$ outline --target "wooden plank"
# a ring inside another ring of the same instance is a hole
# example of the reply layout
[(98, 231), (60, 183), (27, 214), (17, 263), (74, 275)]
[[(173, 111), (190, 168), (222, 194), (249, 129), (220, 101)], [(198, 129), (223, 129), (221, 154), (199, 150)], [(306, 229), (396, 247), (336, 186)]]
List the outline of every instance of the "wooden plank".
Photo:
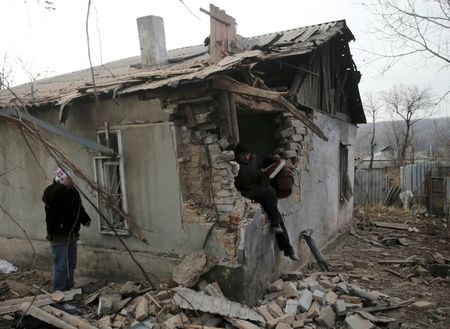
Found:
[(255, 88), (228, 78), (222, 78), (220, 79), (214, 79), (211, 84), (213, 89), (226, 90), (239, 94), (250, 96), (258, 97), (270, 100), (282, 106), (291, 113), (297, 118), (301, 121), (319, 137), (326, 141), (329, 140), (328, 139), (319, 127), (310, 119), (302, 112), (298, 109), (285, 98), (284, 99), (283, 94), (276, 92), (263, 90), (261, 89)]
[(80, 318), (69, 314), (65, 312), (51, 306), (48, 305), (46, 306), (41, 307), (41, 309), (50, 314), (77, 328), (82, 329), (95, 329), (98, 328), (91, 325), (91, 324), (85, 321), (84, 321)]
[(402, 230), (408, 230), (409, 228), (410, 227), (406, 224), (396, 223), (385, 222), (381, 222), (375, 221), (376, 222), (372, 222), (375, 226), (380, 227), (393, 229)]
[(56, 317), (37, 307), (28, 302), (24, 302), (20, 307), (21, 311), (26, 315), (30, 315), (42, 321), (52, 325), (58, 328), (65, 329), (77, 329), (77, 327), (73, 326), (70, 324)]
[(212, 96), (204, 96), (202, 97), (198, 97), (194, 98), (177, 100), (178, 101), (173, 102), (173, 104), (182, 105), (180, 104), (185, 104), (202, 103), (209, 102), (213, 101), (213, 100)]
[[(50, 294), (45, 294), (43, 295), (33, 296), (15, 299), (11, 299), (0, 303), (0, 315), (10, 313), (16, 312), (21, 310), (20, 307), (23, 303), (28, 302), (33, 302), (33, 306), (39, 307), (55, 303), (55, 301), (51, 298)], [(82, 293), (81, 289), (75, 289), (68, 291), (64, 292), (65, 295), (62, 301), (68, 301), (72, 300), (74, 296)]]
[(186, 104), (185, 107), (185, 112), (186, 114), (189, 127), (195, 127), (196, 125), (196, 121), (191, 108), (190, 104)]
[(231, 42), (236, 39), (236, 23), (233, 17), (227, 15), (225, 11), (211, 4), (210, 5), (210, 10), (209, 12), (203, 9), (200, 10), (210, 16), (210, 43), (209, 47), (210, 59), (210, 63), (216, 64), (222, 59), (228, 55), (229, 51), (228, 47)]
[(414, 264), (417, 262), (414, 260), (401, 260), (396, 259), (392, 260), (379, 260), (378, 263), (381, 264)]
[(206, 326), (199, 324), (190, 324), (184, 323), (180, 325), (177, 325), (177, 328), (190, 329), (223, 329), (219, 327), (214, 327)]
[(221, 136), (225, 136), (229, 141), (229, 142), (234, 143), (233, 136), (232, 121), (231, 117), (230, 106), (230, 100), (227, 92), (220, 92), (218, 95), (218, 101), (220, 105), (220, 108), (225, 114), (227, 125), (220, 125), (220, 128)]
[(237, 116), (236, 105), (235, 96), (233, 93), (229, 93), (230, 114), (231, 124), (232, 136), (233, 141), (237, 143), (240, 139), (239, 136), (239, 132)]
[(281, 111), (280, 107), (276, 104), (263, 100), (257, 100), (249, 98), (248, 97), (237, 94), (235, 94), (235, 101), (241, 110), (242, 109), (248, 110), (254, 112), (254, 111), (258, 111), (266, 113), (274, 113), (279, 112)]

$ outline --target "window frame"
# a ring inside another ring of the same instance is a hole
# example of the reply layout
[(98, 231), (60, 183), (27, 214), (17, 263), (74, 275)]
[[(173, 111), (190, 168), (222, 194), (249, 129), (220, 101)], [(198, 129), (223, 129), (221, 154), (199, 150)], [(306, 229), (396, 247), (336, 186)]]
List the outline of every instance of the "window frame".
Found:
[(340, 142), (339, 147), (339, 200), (340, 202), (349, 201), (349, 197), (347, 195), (346, 197), (346, 192), (347, 188), (350, 188), (347, 186), (348, 180), (348, 167), (349, 162), (348, 151), (348, 146)]
[[(95, 181), (101, 188), (105, 188), (104, 181), (105, 172), (103, 167), (105, 163), (118, 163), (119, 175), (118, 181), (120, 185), (121, 193), (120, 205), (123, 212), (128, 214), (128, 205), (126, 189), (126, 179), (125, 175), (122, 138), (121, 130), (117, 129), (99, 129), (96, 134), (97, 136), (97, 142), (102, 145), (100, 136), (107, 133), (110, 135), (114, 134), (117, 138), (117, 156), (114, 158), (107, 156), (101, 155), (94, 157), (94, 165)], [(130, 235), (128, 221), (124, 219), (122, 228), (115, 229), (117, 234), (126, 236)], [(114, 235), (114, 231), (110, 229), (105, 230), (103, 225), (104, 219), (98, 213), (99, 221), (98, 220), (100, 233)], [(104, 211), (100, 194), (96, 191), (97, 206), (100, 211), (102, 211), (103, 215), (107, 216), (107, 212)], [(107, 219), (113, 222), (112, 217)]]

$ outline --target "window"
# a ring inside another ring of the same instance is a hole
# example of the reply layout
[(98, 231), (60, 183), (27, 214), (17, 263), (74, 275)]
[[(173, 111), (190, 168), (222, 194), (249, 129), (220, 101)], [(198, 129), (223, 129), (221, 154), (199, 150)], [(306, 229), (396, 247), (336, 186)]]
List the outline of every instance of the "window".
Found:
[(350, 180), (348, 176), (348, 148), (345, 144), (340, 144), (340, 148), (339, 157), (340, 155), (339, 164), (340, 171), (339, 180), (339, 195), (340, 201), (348, 201), (353, 195), (352, 187)]
[[(97, 133), (97, 138), (99, 143), (115, 150), (117, 157), (100, 156), (95, 158), (95, 171), (96, 181), (99, 187), (104, 193), (97, 193), (98, 206), (103, 215), (107, 218), (109, 222), (119, 234), (128, 235), (128, 226), (126, 221), (120, 214), (120, 212), (127, 213), (127, 209), (124, 176), (124, 169), (122, 153), (121, 138), (120, 131), (103, 130)], [(103, 217), (99, 215), (100, 231), (106, 234), (115, 234)]]

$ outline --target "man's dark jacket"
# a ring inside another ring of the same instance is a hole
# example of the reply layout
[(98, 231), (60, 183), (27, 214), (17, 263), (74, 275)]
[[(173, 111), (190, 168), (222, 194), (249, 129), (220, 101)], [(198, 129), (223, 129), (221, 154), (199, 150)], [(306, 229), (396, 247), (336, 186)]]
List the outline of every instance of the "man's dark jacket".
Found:
[(80, 223), (88, 227), (91, 221), (83, 206), (79, 193), (74, 186), (67, 187), (54, 181), (53, 184), (49, 185), (44, 191), (42, 199), (45, 204), (47, 231), (47, 239), (51, 241), (69, 239), (76, 239), (79, 237)]
[(274, 162), (272, 156), (260, 156), (255, 154), (251, 154), (248, 163), (241, 162), (237, 156), (236, 159), (240, 166), (239, 174), (235, 177), (235, 186), (241, 193), (244, 197), (251, 198), (253, 197), (253, 192), (257, 189), (270, 186), (270, 182), (268, 178), (261, 170)]

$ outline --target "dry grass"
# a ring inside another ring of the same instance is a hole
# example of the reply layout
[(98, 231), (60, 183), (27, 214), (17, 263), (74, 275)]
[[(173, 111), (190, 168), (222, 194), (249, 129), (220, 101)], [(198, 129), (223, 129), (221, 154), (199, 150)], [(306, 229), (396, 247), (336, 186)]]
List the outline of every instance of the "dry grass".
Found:
[(413, 215), (411, 210), (406, 210), (402, 208), (396, 207), (391, 207), (380, 205), (359, 205), (354, 207), (354, 218), (358, 221), (365, 222), (363, 221), (380, 220), (385, 220), (389, 221), (402, 222), (413, 219)]

